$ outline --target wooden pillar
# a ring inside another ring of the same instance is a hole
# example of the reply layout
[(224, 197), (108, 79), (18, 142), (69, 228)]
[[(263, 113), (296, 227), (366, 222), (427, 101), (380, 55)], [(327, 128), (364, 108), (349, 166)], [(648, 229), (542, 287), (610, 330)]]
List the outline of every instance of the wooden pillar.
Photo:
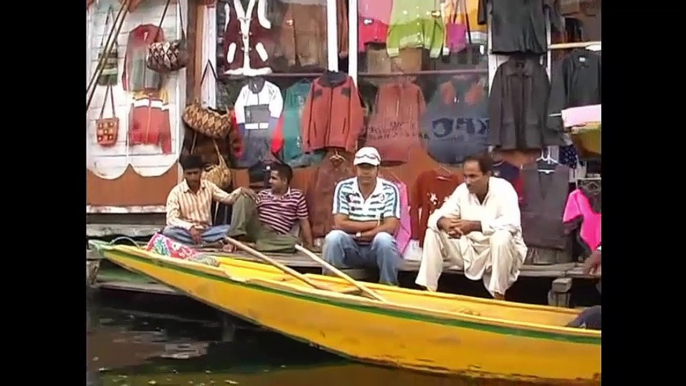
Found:
[(195, 93), (196, 85), (199, 81), (199, 76), (197, 75), (199, 64), (199, 60), (202, 60), (202, 44), (198, 44), (203, 34), (202, 30), (203, 26), (202, 19), (199, 23), (199, 16), (201, 20), (203, 14), (201, 10), (203, 6), (199, 4), (199, 0), (188, 0), (187, 5), (188, 5), (187, 16), (188, 24), (186, 33), (187, 37), (188, 50), (191, 56), (191, 59), (188, 64), (186, 70), (186, 100), (188, 104), (200, 95)]

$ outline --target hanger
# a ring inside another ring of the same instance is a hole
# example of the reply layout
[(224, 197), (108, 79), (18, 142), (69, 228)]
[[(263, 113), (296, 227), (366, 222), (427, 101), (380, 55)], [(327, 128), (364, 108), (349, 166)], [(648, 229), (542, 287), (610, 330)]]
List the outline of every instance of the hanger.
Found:
[(253, 92), (258, 93), (261, 91), (264, 86), (265, 82), (264, 78), (260, 76), (256, 76), (252, 77), (248, 77), (248, 83), (249, 87)]
[(395, 181), (393, 182), (401, 182), (401, 181), (395, 173), (388, 168), (384, 168), (383, 171), (387, 173), (392, 177), (393, 177)]
[(343, 156), (339, 154), (337, 148), (336, 150), (335, 148), (334, 153), (329, 159), (331, 161), (339, 160), (344, 161), (346, 161), (346, 158)]
[[(439, 163), (437, 169), (438, 169), (447, 173), (451, 176), (453, 175), (453, 172), (446, 168), (446, 167)], [(442, 180), (448, 180), (450, 179), (448, 176), (440, 175), (440, 173), (437, 177), (437, 179)]]
[[(548, 174), (554, 172), (555, 166), (559, 163), (550, 156), (550, 152), (548, 147), (542, 149), (540, 157), (535, 160), (538, 164), (538, 171)], [(550, 168), (552, 165), (552, 169)]]

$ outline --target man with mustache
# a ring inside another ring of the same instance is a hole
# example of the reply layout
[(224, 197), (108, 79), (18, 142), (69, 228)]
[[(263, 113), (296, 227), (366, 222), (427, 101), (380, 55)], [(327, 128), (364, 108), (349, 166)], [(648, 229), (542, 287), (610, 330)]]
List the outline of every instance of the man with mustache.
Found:
[(495, 299), (504, 300), (506, 291), (516, 281), (527, 252), (522, 236), (520, 212), (517, 193), (508, 181), (492, 176), (493, 161), (489, 154), (484, 153), (466, 158), (463, 165), (464, 183), (458, 186), (446, 202), (429, 217), (426, 234), (423, 243), (423, 253), (416, 283), (436, 292), (445, 259), (464, 271), (465, 276), (472, 280), (482, 279), (488, 291)]

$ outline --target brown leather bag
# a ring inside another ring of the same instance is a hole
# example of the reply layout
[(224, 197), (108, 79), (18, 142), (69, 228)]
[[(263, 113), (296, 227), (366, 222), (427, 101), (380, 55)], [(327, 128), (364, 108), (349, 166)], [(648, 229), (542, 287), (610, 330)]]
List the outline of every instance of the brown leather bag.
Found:
[[(186, 37), (183, 25), (182, 13), (180, 8), (177, 4), (177, 11), (180, 19), (181, 39), (151, 43), (148, 48), (148, 52), (146, 64), (149, 69), (162, 73), (174, 72), (186, 67), (190, 59), (188, 51)], [(154, 41), (159, 33), (162, 29), (162, 25), (171, 1), (167, 0)]]
[[(116, 116), (114, 103), (112, 86), (107, 85), (104, 99), (99, 118), (96, 121), (96, 140), (99, 146), (110, 147), (115, 145), (118, 138), (119, 120)], [(104, 112), (108, 93), (109, 93), (113, 117), (111, 118), (104, 118)]]
[[(231, 131), (232, 127), (231, 121), (227, 112), (223, 112), (218, 110), (203, 106), (200, 100), (196, 99), (184, 109), (182, 116), (183, 121), (192, 129), (200, 133), (213, 138), (224, 138)], [(208, 75), (208, 70), (211, 70), (212, 75), (216, 84), (221, 84), (218, 80), (214, 66), (208, 61), (203, 72), (200, 83), (201, 89), (206, 76)]]

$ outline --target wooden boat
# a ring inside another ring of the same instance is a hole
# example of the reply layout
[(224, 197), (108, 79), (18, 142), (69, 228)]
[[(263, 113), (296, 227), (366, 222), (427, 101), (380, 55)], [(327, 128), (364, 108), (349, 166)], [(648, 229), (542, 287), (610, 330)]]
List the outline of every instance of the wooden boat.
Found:
[(146, 275), (191, 297), (256, 324), (349, 358), (364, 362), (432, 373), (454, 374), (463, 376), (565, 384), (600, 384), (601, 332), (562, 327), (577, 316), (579, 310), (540, 306), (405, 289), (375, 284), (366, 284), (366, 288), (375, 292), (383, 301), (360, 297), (349, 282), (334, 277), (304, 274), (308, 281), (326, 289), (318, 289), (272, 266), (229, 258), (215, 258), (221, 263), (218, 267), (152, 254), (140, 248), (92, 241), (91, 245), (107, 259), (129, 270)]

